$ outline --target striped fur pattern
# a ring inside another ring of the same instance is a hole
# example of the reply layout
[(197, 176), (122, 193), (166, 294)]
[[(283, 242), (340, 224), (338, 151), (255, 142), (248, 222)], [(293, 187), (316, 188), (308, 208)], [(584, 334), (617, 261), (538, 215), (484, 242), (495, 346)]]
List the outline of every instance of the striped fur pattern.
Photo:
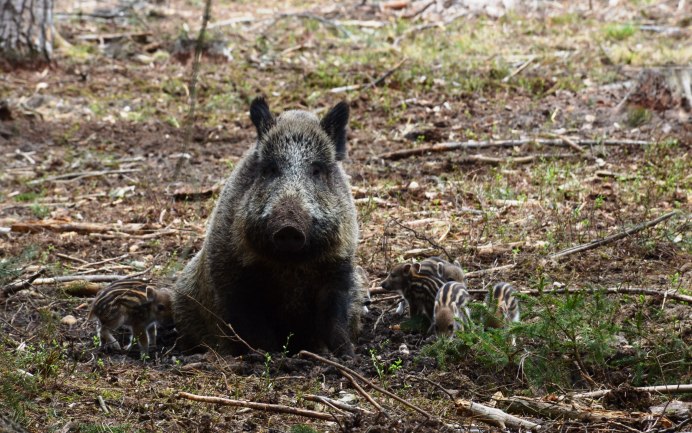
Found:
[(498, 282), (493, 288), (486, 297), (485, 302), (489, 310), (495, 313), (495, 316), (499, 319), (508, 322), (520, 322), (520, 313), (518, 300), (514, 295), (515, 290), (511, 284), (506, 282)]
[[(434, 256), (425, 259), (420, 262), (420, 270), (419, 274), (436, 277), (444, 282), (451, 281), (465, 282), (465, 277), (464, 272), (457, 260), (451, 263), (439, 257)], [(396, 312), (398, 314), (403, 314), (407, 300), (404, 299), (399, 302)]]
[(462, 282), (450, 281), (444, 284), (439, 290), (435, 299), (434, 310), (434, 327), (435, 333), (439, 336), (452, 336), (455, 331), (464, 330), (470, 319), (470, 312), (468, 306), (470, 300), (470, 296), (467, 290), (466, 284)]
[(444, 285), (445, 281), (437, 273), (436, 267), (428, 266), (418, 263), (403, 263), (395, 266), (387, 278), (383, 281), (381, 285), (383, 289), (396, 292), (403, 296), (406, 301), (409, 304), (410, 316), (422, 315), (432, 322), (435, 297), (440, 287)]
[(150, 345), (155, 345), (156, 337), (156, 324), (167, 325), (172, 323), (171, 293), (165, 289), (157, 289), (148, 285), (145, 281), (136, 279), (127, 279), (114, 282), (99, 292), (93, 302), (89, 315), (89, 319), (97, 318), (99, 323), (98, 329), (101, 345), (106, 345), (119, 350), (120, 345), (112, 333), (122, 327), (131, 331), (128, 345), (124, 348), (128, 351), (132, 344), (132, 336), (136, 337), (140, 350), (144, 353), (148, 352)]
[(450, 281), (465, 282), (465, 274), (459, 262), (455, 260), (454, 262), (449, 262), (439, 257), (432, 256), (425, 259), (420, 262), (423, 268), (430, 269), (430, 272), (435, 272), (437, 276), (445, 281)]

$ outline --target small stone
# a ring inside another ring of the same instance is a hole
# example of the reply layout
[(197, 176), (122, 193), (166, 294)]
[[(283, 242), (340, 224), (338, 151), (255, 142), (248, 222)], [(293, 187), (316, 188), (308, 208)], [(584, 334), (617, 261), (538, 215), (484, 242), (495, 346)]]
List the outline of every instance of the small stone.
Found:
[(411, 353), (410, 352), (406, 344), (401, 344), (399, 347), (399, 353), (400, 353), (405, 356), (407, 356)]
[(61, 323), (66, 325), (71, 326), (77, 323), (77, 319), (72, 315), (67, 315), (61, 319)]
[(420, 187), (419, 183), (415, 181), (411, 181), (408, 186), (408, 189), (414, 191), (420, 189)]
[(595, 115), (589, 114), (585, 116), (585, 122), (589, 123), (593, 123), (596, 119)]

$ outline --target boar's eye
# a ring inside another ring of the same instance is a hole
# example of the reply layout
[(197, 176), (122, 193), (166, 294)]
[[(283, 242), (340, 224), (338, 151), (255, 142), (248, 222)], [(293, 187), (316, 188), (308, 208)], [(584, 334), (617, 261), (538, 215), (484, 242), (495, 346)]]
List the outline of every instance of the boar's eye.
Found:
[(279, 170), (276, 164), (272, 163), (268, 163), (268, 164), (263, 165), (261, 171), (263, 177), (268, 178), (274, 178), (278, 176), (279, 174)]
[(310, 168), (311, 176), (316, 179), (320, 179), (324, 177), (326, 175), (327, 169), (322, 164), (318, 163), (313, 163)]
[(157, 308), (157, 310), (161, 312), (162, 310), (163, 312), (166, 308), (165, 305), (161, 304), (158, 304), (156, 308)]

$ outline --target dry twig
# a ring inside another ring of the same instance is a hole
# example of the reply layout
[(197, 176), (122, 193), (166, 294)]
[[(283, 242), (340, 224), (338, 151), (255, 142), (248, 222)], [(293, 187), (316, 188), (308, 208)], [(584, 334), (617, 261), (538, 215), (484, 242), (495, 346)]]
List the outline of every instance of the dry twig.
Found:
[(336, 400), (324, 396), (309, 394), (303, 396), (304, 400), (327, 404), (334, 407), (344, 411), (355, 413), (367, 414), (370, 415), (374, 413), (371, 411)]
[(670, 218), (679, 213), (676, 211), (672, 211), (661, 216), (655, 219), (635, 226), (631, 228), (606, 237), (573, 247), (568, 248), (559, 252), (550, 255), (549, 259), (555, 259), (571, 255), (577, 253), (593, 249), (613, 242), (639, 232), (647, 228), (652, 227)]
[[(692, 384), (676, 384), (672, 385), (665, 385), (641, 387), (635, 387), (631, 389), (642, 391), (664, 394), (687, 393), (692, 391)], [(573, 394), (569, 396), (572, 398), (599, 398), (614, 390), (611, 389), (604, 390), (602, 390)]]
[(85, 178), (117, 174), (122, 174), (142, 171), (139, 169), (121, 169), (117, 170), (89, 171), (69, 173), (40, 179), (37, 179), (27, 182), (28, 185), (35, 185), (52, 181), (71, 181)]
[[(498, 140), (455, 142), (446, 142), (428, 146), (423, 146), (411, 149), (406, 149), (384, 153), (377, 156), (378, 159), (396, 160), (414, 156), (423, 155), (427, 153), (436, 153), (445, 152), (463, 149), (473, 149), (497, 147), (511, 147), (520, 146), (533, 143), (545, 146), (562, 146), (569, 145), (562, 139), (543, 139), (536, 138), (532, 139)], [(611, 145), (626, 145), (647, 146), (652, 144), (651, 142), (636, 140), (603, 140), (573, 139), (572, 141), (580, 146)]]
[(541, 426), (535, 423), (509, 414), (499, 409), (490, 407), (470, 401), (461, 399), (456, 399), (455, 403), (457, 410), (463, 414), (467, 415), (491, 425), (505, 429), (508, 427), (518, 429), (525, 429), (531, 431), (538, 430)]
[(199, 402), (219, 404), (237, 407), (243, 407), (266, 412), (282, 413), (301, 416), (316, 419), (332, 421), (335, 419), (335, 415), (327, 413), (281, 405), (255, 402), (243, 400), (234, 400), (221, 397), (203, 396), (180, 391), (176, 394), (177, 397)]
[(341, 373), (345, 372), (360, 380), (368, 386), (414, 410), (427, 418), (431, 418), (430, 414), (417, 406), (407, 401), (379, 386), (373, 383), (355, 371), (336, 362), (330, 360), (308, 351), (302, 350), (298, 355), (303, 358), (311, 358), (337, 368)]
[(354, 388), (374, 407), (380, 412), (387, 415), (385, 410), (372, 396), (359, 385), (353, 376), (344, 371), (340, 370), (340, 372), (346, 379), (350, 381)]

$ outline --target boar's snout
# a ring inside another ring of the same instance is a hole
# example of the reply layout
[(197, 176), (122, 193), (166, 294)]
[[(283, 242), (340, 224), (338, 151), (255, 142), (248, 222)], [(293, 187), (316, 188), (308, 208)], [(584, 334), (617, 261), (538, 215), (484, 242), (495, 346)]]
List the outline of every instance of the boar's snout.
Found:
[(306, 238), (304, 233), (296, 227), (288, 225), (281, 228), (278, 231), (274, 232), (272, 239), (274, 244), (279, 251), (283, 253), (295, 253), (300, 251), (306, 244)]
[(300, 252), (304, 250), (308, 242), (309, 226), (311, 219), (308, 213), (301, 204), (300, 199), (294, 196), (287, 196), (277, 202), (273, 207), (269, 220), (269, 233), (271, 241), (276, 251), (281, 254), (290, 254)]

